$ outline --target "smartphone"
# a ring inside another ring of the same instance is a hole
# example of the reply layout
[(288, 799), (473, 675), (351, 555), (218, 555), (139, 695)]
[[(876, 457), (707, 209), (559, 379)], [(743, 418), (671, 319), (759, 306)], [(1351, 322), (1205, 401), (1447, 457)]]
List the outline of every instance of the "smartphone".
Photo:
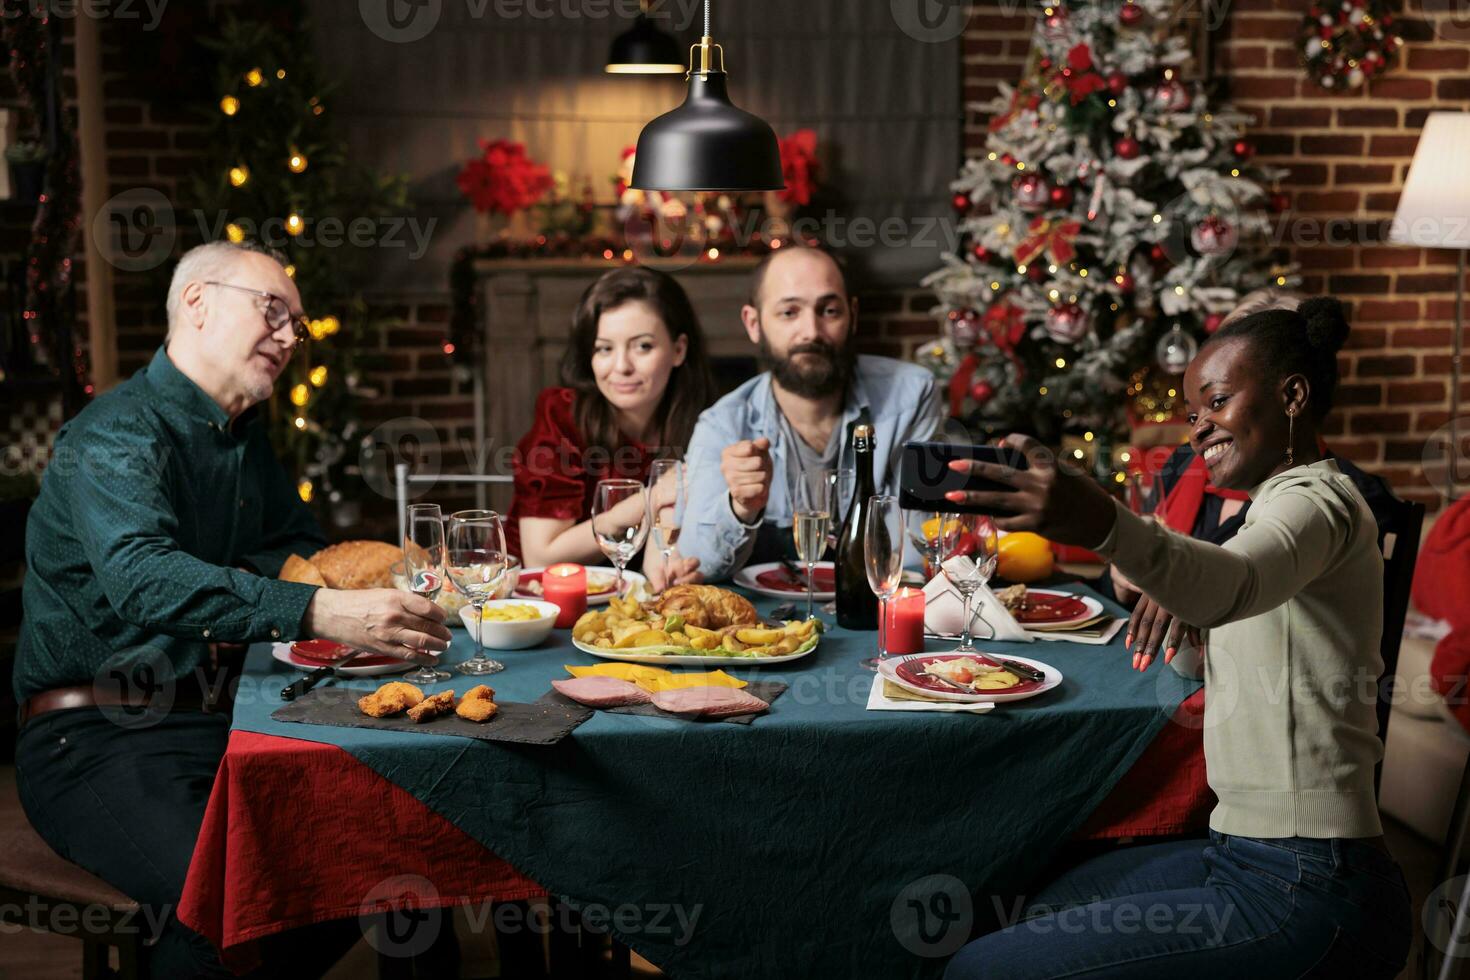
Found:
[(900, 470), (900, 507), (907, 509), (933, 512), (978, 514), (993, 516), (1011, 513), (1007, 510), (968, 504), (959, 504), (947, 499), (944, 494), (957, 490), (1015, 492), (1009, 485), (975, 475), (957, 472), (949, 468), (950, 461), (958, 459), (974, 459), (1021, 469), (1029, 468), (1024, 453), (1012, 447), (912, 441), (903, 445)]

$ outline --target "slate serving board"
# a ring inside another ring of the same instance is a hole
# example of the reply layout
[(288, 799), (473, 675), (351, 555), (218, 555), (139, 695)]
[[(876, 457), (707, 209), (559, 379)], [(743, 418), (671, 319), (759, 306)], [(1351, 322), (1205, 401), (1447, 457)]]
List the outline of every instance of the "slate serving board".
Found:
[(556, 744), (593, 715), (592, 710), (566, 699), (545, 697), (533, 703), (498, 701), (500, 710), (492, 720), (484, 723), (471, 722), (451, 714), (420, 724), (403, 715), (379, 719), (363, 715), (357, 707), (357, 700), (369, 691), (342, 688), (318, 688), (274, 711), (271, 717), (277, 721), (443, 735), (455, 735), (487, 741), (543, 745)]

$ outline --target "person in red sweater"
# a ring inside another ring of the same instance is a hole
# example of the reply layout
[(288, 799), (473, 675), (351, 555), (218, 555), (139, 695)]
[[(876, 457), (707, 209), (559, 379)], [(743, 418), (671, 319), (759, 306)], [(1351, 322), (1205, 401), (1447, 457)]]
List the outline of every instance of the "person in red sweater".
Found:
[[(532, 427), (518, 443), (514, 461), (514, 495), (506, 528), (508, 546), (529, 568), (561, 561), (600, 563), (605, 559), (592, 533), (590, 515), (597, 482), (618, 477), (645, 482), (652, 460), (661, 456), (681, 457), (700, 412), (713, 400), (714, 386), (704, 335), (686, 293), (671, 276), (643, 267), (626, 267), (607, 272), (585, 291), (573, 316), (571, 337), (561, 366), (562, 386), (546, 388), (538, 395)], [(659, 559), (644, 563), (654, 588), (699, 579), (695, 559), (676, 559), (666, 571)]]

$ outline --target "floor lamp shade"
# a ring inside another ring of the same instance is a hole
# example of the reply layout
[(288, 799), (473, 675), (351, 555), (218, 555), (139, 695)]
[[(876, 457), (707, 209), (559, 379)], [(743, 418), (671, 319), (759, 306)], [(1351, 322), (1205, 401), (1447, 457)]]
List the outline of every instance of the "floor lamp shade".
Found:
[(1470, 180), (1466, 176), (1467, 161), (1470, 157), (1470, 112), (1434, 112), (1427, 116), (1389, 234), (1390, 242), (1426, 247), (1470, 249)]

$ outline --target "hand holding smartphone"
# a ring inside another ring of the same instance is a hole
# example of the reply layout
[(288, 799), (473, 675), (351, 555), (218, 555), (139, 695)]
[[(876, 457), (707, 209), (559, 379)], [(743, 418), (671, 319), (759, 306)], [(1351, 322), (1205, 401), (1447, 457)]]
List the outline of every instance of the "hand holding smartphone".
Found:
[(1022, 470), (1028, 469), (1029, 464), (1024, 453), (1014, 447), (919, 441), (904, 443), (900, 469), (900, 506), (906, 509), (945, 513), (959, 513), (1001, 516), (1011, 512), (978, 505), (956, 503), (945, 496), (952, 491), (988, 491), (1015, 492), (1012, 486), (978, 476), (957, 472), (950, 467), (951, 461), (972, 459)]

